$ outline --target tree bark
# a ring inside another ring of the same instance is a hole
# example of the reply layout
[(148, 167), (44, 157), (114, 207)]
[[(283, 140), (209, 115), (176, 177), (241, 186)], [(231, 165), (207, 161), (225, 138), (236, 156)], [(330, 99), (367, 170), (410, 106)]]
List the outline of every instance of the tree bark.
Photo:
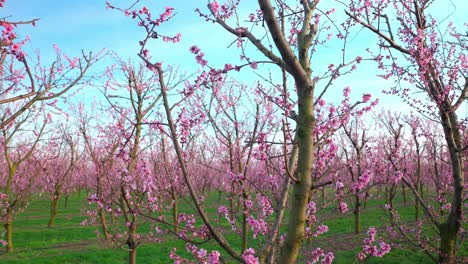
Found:
[(54, 224), (55, 219), (57, 214), (57, 208), (59, 199), (59, 195), (57, 194), (55, 194), (51, 201), (50, 216), (48, 224), (48, 227), (52, 227)]
[(355, 197), (355, 208), (354, 212), (355, 218), (355, 233), (358, 234), (359, 234), (361, 230), (360, 225), (360, 198), (358, 194), (356, 194)]
[(444, 114), (441, 110), (441, 115), (442, 125), (444, 129), (444, 133), (451, 160), (453, 183), (454, 188), (452, 200), (452, 206), (447, 218), (446, 221), (440, 224), (439, 229), (441, 236), (439, 262), (442, 263), (452, 263), (455, 253), (455, 246), (458, 233), (461, 227), (462, 219), (462, 211), (464, 171), (462, 144), (462, 139), (457, 118), (455, 112), (446, 111)]
[(135, 264), (137, 263), (136, 259), (137, 253), (137, 248), (132, 248), (134, 249), (130, 249), (129, 253), (129, 257), (128, 262), (130, 264)]
[(307, 206), (310, 199), (310, 190), (313, 184), (311, 175), (314, 157), (314, 124), (315, 126), (314, 111), (313, 96), (311, 92), (313, 85), (302, 84), (298, 86), (299, 91), (308, 91), (299, 95), (297, 132), (298, 156), (298, 162), (295, 177), (297, 181), (293, 188), (292, 205), (289, 219), (287, 236), (281, 249), (280, 254), (279, 263), (295, 263), (302, 243), (304, 238), (304, 232), (306, 217)]
[(173, 216), (174, 232), (177, 233), (178, 233), (178, 200), (177, 196), (173, 191), (172, 195), (173, 201), (172, 212)]
[(5, 227), (6, 233), (7, 251), (9, 253), (13, 253), (13, 243), (12, 239), (13, 227), (13, 220), (11, 215), (8, 215), (6, 221)]
[(68, 205), (69, 197), (71, 195), (67, 194), (64, 199), (64, 208), (68, 208)]
[(105, 213), (105, 210), (101, 208), (99, 211), (99, 215), (101, 223), (102, 229), (104, 236), (105, 240), (110, 240), (110, 235), (108, 230), (108, 226)]

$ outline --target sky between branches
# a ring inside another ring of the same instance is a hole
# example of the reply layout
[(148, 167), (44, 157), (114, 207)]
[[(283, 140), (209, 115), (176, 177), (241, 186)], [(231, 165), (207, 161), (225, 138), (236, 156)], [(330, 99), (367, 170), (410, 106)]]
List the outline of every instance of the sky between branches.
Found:
[[(81, 50), (97, 52), (104, 48), (113, 51), (122, 58), (131, 58), (136, 62), (140, 62), (136, 55), (139, 49), (138, 41), (144, 34), (143, 30), (137, 27), (135, 22), (119, 13), (106, 9), (104, 0), (9, 0), (0, 11), (0, 17), (6, 17), (12, 21), (36, 18), (40, 19), (36, 27), (22, 26), (16, 31), (23, 37), (27, 35), (32, 39), (24, 49), (30, 54), (35, 50), (40, 50), (42, 60), (49, 61), (53, 59), (54, 54), (53, 43), (70, 56), (79, 56)], [(155, 14), (161, 12), (165, 6), (174, 7), (177, 14), (175, 18), (161, 27), (168, 34), (182, 33), (181, 43), (174, 44), (158, 41), (149, 46), (151, 54), (156, 60), (177, 66), (188, 73), (198, 72), (199, 67), (189, 50), (189, 46), (196, 45), (202, 49), (210, 65), (222, 68), (224, 63), (241, 64), (239, 57), (240, 53), (235, 44), (235, 37), (225, 32), (218, 25), (206, 22), (194, 12), (195, 8), (206, 9), (207, 1), (203, 0), (146, 0), (142, 2)], [(374, 63), (370, 62), (361, 65), (355, 73), (339, 79), (328, 93), (328, 100), (338, 102), (342, 99), (342, 88), (350, 85), (354, 99), (359, 100), (363, 93), (371, 93), (373, 97), (380, 99), (380, 106), (397, 110), (410, 110), (398, 97), (385, 95), (380, 92), (392, 85), (392, 81), (384, 81), (375, 76), (378, 72)], [(451, 1), (436, 1), (432, 14), (440, 20), (446, 19), (443, 23), (451, 21), (460, 28), (467, 22), (465, 16), (468, 12), (468, 6), (464, 0), (453, 0)], [(376, 38), (362, 29), (349, 43), (346, 55), (351, 59), (358, 55), (366, 57), (365, 47), (375, 47)], [(329, 63), (339, 63), (341, 43), (331, 41), (326, 48), (318, 53), (313, 62), (317, 68), (325, 69)], [(257, 5), (256, 1), (242, 0), (239, 9), (239, 18), (247, 21), (249, 13), (254, 12)], [(231, 76), (247, 84), (253, 84), (259, 77), (249, 68)], [(343, 7), (332, 1), (322, 1), (321, 8), (326, 9), (328, 5), (336, 8), (337, 20), (344, 18)], [(98, 75), (113, 61), (109, 58), (103, 60), (91, 70)], [(123, 7), (129, 6), (133, 1), (123, 0), (113, 0), (112, 4)], [(468, 108), (465, 103), (460, 114), (467, 116)], [(261, 66), (257, 72), (266, 76), (266, 67)], [(88, 97), (93, 89), (84, 89), (83, 96)], [(251, 50), (252, 58), (265, 59), (260, 56), (255, 56), (255, 51)], [(275, 74), (279, 75), (279, 70), (271, 68)]]

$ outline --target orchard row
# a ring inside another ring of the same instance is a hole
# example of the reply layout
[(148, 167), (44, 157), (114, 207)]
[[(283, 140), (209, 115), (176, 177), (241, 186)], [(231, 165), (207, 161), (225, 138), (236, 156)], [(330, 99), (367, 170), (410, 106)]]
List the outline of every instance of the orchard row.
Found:
[[(355, 261), (384, 256), (398, 240), (402, 247), (421, 250), (437, 263), (453, 263), (466, 235), (463, 211), (467, 201), (464, 182), (467, 164), (467, 117), (458, 118), (468, 93), (466, 37), (450, 22), (445, 29), (427, 12), (432, 1), (350, 1), (346, 4), (335, 1), (336, 8), (321, 9), (319, 1), (259, 1), (258, 6), (242, 23), (237, 18), (240, 1), (209, 1), (208, 6), (194, 11), (203, 19), (232, 34), (245, 64), (235, 65), (227, 62), (221, 67), (214, 66), (205, 57), (205, 52), (195, 45), (186, 52), (200, 66), (196, 73), (188, 74), (151, 56), (151, 48), (159, 42), (178, 43), (184, 35), (160, 31), (161, 24), (178, 22), (173, 8), (166, 7), (156, 15), (138, 1), (128, 9), (106, 3), (111, 12), (120, 12), (137, 23), (136, 29), (145, 32), (138, 55), (141, 63), (102, 53), (83, 53), (81, 57), (69, 58), (56, 47), (56, 60), (49, 66), (25, 53), (22, 47), (26, 41), (17, 36), (15, 28), (38, 21), (2, 21), (0, 109), (0, 218), (5, 228), (1, 241), (9, 253), (14, 249), (14, 221), (35, 195), (49, 195), (51, 200), (49, 227), (54, 225), (59, 198), (84, 189), (89, 193), (84, 225), (96, 225), (100, 239), (115, 244), (129, 252), (129, 263), (136, 263), (137, 247), (143, 243), (158, 243), (167, 234), (186, 241), (192, 260), (179, 256), (176, 249), (168, 253), (175, 262), (221, 263), (225, 258), (242, 263), (296, 263), (304, 241), (329, 231), (319, 214), (326, 209), (334, 216), (353, 210), (356, 234), (361, 233), (360, 209), (378, 190), (385, 193), (389, 237), (381, 238), (375, 228), (370, 228)], [(377, 109), (378, 101), (368, 93), (355, 97), (350, 87), (333, 86), (338, 79), (352, 78), (357, 68), (367, 63), (378, 65), (375, 75), (388, 81), (387, 94), (397, 95), (414, 110), (411, 114)], [(332, 35), (342, 44), (342, 61), (326, 66), (321, 75), (313, 62), (313, 56), (329, 43)], [(369, 46), (365, 55), (346, 58), (346, 44), (362, 28), (378, 37), (378, 42)], [(415, 202), (414, 222), (403, 222), (394, 207), (396, 192), (401, 192), (406, 200)], [(317, 248), (304, 256), (308, 263), (332, 263), (334, 253)], [(82, 89), (97, 89), (104, 99), (77, 102), (76, 93)], [(100, 76), (91, 76), (89, 69), (105, 56), (114, 62)], [(218, 192), (228, 198), (216, 205), (216, 214), (210, 213), (204, 197)], [(252, 86), (239, 81), (245, 71), (256, 71), (261, 78)], [(188, 214), (179, 210), (180, 205), (189, 202), (196, 213)], [(214, 240), (220, 250), (208, 251), (202, 245)], [(239, 247), (226, 237), (235, 232), (241, 240)], [(274, 64), (274, 76), (261, 71)], [(138, 227), (148, 222), (153, 225), (150, 231)], [(332, 192), (333, 200), (325, 199), (325, 192)], [(338, 9), (346, 10), (344, 14), (336, 15)], [(252, 238), (263, 243), (250, 244)]]

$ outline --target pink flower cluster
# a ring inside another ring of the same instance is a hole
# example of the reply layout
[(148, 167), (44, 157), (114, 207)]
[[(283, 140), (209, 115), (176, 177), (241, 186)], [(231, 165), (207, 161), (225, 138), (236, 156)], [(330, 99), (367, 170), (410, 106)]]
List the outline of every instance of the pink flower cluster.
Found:
[(368, 103), (366, 102), (370, 101), (371, 97), (371, 94), (367, 93), (363, 94), (363, 95), (362, 99), (364, 103)]
[(168, 36), (163, 36), (162, 38), (164, 42), (169, 42), (176, 43), (180, 42), (181, 38), (181, 33), (177, 33), (176, 35), (172, 37)]
[(21, 50), (21, 45), (25, 44), (23, 43), (25, 42), (18, 42), (14, 43), (13, 40), (18, 37), (14, 31), (14, 25), (10, 23), (6, 22), (0, 22), (0, 26), (3, 27), (2, 33), (2, 37), (0, 41), (2, 44), (2, 46), (7, 46), (10, 50), (11, 54), (15, 55), (18, 60), (22, 60), (24, 58), (24, 54)]
[(358, 179), (358, 181), (353, 183), (351, 187), (351, 191), (354, 193), (356, 193), (358, 192), (368, 185), (371, 179), (371, 174), (368, 172), (364, 172)]
[(12, 23), (5, 22), (1, 22), (0, 24), (3, 28), (2, 33), (2, 42), (6, 45), (11, 45), (13, 40), (14, 39), (18, 36), (16, 34), (14, 31), (14, 25), (10, 24)]
[(307, 209), (307, 214), (306, 212), (307, 217), (307, 221), (310, 223), (315, 223), (316, 221), (315, 213), (317, 212), (316, 203), (314, 201), (310, 201), (308, 204)]
[(327, 225), (320, 225), (317, 227), (317, 231), (311, 236), (315, 237), (319, 237), (318, 236), (327, 232), (328, 232), (329, 229)]
[(378, 245), (374, 245), (375, 240), (377, 233), (376, 228), (372, 227), (367, 230), (368, 237), (363, 240), (363, 248), (361, 252), (357, 255), (358, 260), (360, 261), (364, 261), (367, 257), (371, 256), (378, 257), (382, 257), (386, 254), (390, 252), (391, 248), (391, 246), (383, 241), (379, 243), (379, 247), (376, 246)]
[(263, 132), (259, 132), (257, 138), (258, 147), (257, 148), (253, 154), (253, 157), (259, 160), (263, 160), (263, 161), (268, 159), (268, 154), (267, 154), (271, 146), (266, 143), (267, 137), (267, 133)]
[(322, 258), (321, 262), (319, 263), (326, 264), (331, 264), (334, 258), (334, 254), (331, 252), (329, 252), (325, 254), (323, 250), (320, 248), (316, 248), (311, 254), (311, 260), (310, 260), (305, 263), (309, 264), (313, 264), (318, 263), (318, 261)]
[[(217, 251), (212, 251), (212, 252), (208, 254), (207, 250), (206, 250), (202, 248), (197, 248), (197, 246), (191, 244), (187, 244), (186, 247), (187, 251), (191, 253), (198, 261), (198, 263), (205, 264), (219, 264), (220, 262), (220, 253)], [(175, 254), (175, 249), (174, 252)]]
[(213, 2), (209, 4), (209, 6), (212, 12), (215, 16), (217, 16), (219, 9), (219, 3), (217, 1), (213, 1)]
[(251, 248), (247, 248), (242, 255), (242, 257), (244, 260), (246, 264), (257, 264), (259, 263), (259, 259), (256, 257), (255, 256), (255, 250)]
[(403, 176), (402, 172), (398, 171), (396, 171), (394, 177), (393, 181), (394, 181), (395, 184), (397, 184), (402, 180)]
[(5, 247), (9, 244), (5, 241), (6, 240), (1, 239), (0, 240), (0, 244)]
[(192, 128), (199, 124), (203, 121), (205, 117), (205, 113), (201, 113), (198, 117), (197, 115), (192, 113), (190, 116), (188, 112), (187, 112), (185, 108), (179, 113), (179, 115), (177, 119), (177, 124), (179, 127), (179, 131), (180, 135), (179, 137), (181, 144), (183, 144), (187, 143), (191, 132)]
[(156, 39), (161, 37), (164, 42), (171, 42), (175, 43), (180, 42), (181, 36), (180, 32), (173, 36), (169, 36), (160, 34), (156, 31), (155, 27), (159, 27), (163, 23), (169, 21), (173, 16), (174, 8), (170, 7), (165, 7), (165, 11), (159, 15), (156, 19), (153, 19), (152, 15), (148, 8), (144, 6), (138, 10), (123, 9), (113, 6), (110, 2), (106, 2), (106, 8), (119, 10), (127, 16), (138, 21), (137, 23), (139, 27), (144, 27), (147, 33), (147, 38), (143, 41), (138, 42), (142, 47), (140, 51), (140, 55), (144, 57), (148, 57), (149, 51), (143, 47), (147, 44), (147, 39)]
[(236, 231), (237, 230), (235, 218), (231, 219), (228, 208), (224, 206), (220, 206), (218, 209), (218, 213), (220, 216), (224, 216), (225, 219), (231, 224), (232, 230)]
[(340, 212), (342, 213), (346, 213), (349, 209), (348, 210), (348, 205), (344, 202), (340, 202), (339, 207)]
[(195, 58), (197, 62), (197, 63), (204, 67), (207, 65), (208, 61), (203, 58), (205, 54), (196, 46), (193, 46), (188, 50), (197, 56)]
[(274, 211), (270, 201), (268, 198), (262, 195), (257, 195), (256, 198), (256, 203), (261, 210), (261, 212), (260, 217), (263, 218), (270, 216), (273, 212)]
[(248, 225), (252, 228), (253, 232), (253, 238), (256, 239), (259, 233), (263, 235), (267, 234), (269, 232), (268, 223), (261, 219), (258, 220), (251, 216), (249, 216), (246, 220)]

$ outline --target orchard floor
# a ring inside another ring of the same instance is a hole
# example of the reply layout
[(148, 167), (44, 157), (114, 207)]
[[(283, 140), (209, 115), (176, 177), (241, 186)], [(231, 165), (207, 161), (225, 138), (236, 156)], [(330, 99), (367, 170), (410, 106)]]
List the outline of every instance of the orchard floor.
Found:
[[(0, 248), (0, 263), (32, 263), (36, 264), (55, 263), (84, 263), (115, 264), (127, 262), (127, 252), (104, 243), (96, 239), (96, 226), (84, 226), (80, 225), (84, 218), (83, 212), (86, 207), (86, 201), (74, 194), (69, 200), (67, 208), (64, 207), (62, 198), (54, 228), (48, 228), (47, 224), (49, 217), (49, 200), (40, 198), (34, 199), (28, 208), (15, 219), (13, 238), (15, 252), (10, 254), (5, 253), (4, 248)], [(306, 251), (310, 251), (319, 246), (326, 251), (333, 251), (335, 255), (335, 263), (353, 263), (356, 255), (360, 250), (363, 238), (368, 227), (377, 227), (379, 232), (385, 230), (386, 217), (381, 207), (383, 200), (375, 199), (368, 202), (367, 206), (362, 212), (361, 223), (363, 231), (361, 235), (354, 235), (354, 219), (352, 213), (340, 214), (336, 213), (330, 214), (325, 222), (329, 227), (329, 232), (312, 241), (306, 245), (300, 263), (306, 263)], [(163, 243), (144, 243), (138, 249), (137, 262), (142, 264), (151, 263), (172, 263), (168, 256), (171, 249), (178, 248), (177, 253), (186, 257), (185, 243), (168, 236), (163, 238)], [(433, 263), (428, 257), (421, 252), (415, 252), (394, 247), (391, 252), (382, 258), (371, 258), (365, 263)], [(414, 208), (410, 200), (405, 206), (400, 196), (397, 200), (398, 210), (403, 220), (410, 221), (414, 218)], [(458, 254), (468, 260), (468, 246), (466, 241)], [(234, 234), (226, 237), (236, 245), (240, 244), (239, 237)], [(217, 198), (213, 197), (213, 207), (211, 213), (216, 211)], [(216, 249), (216, 244), (204, 246), (208, 249)], [(249, 243), (254, 247), (259, 241), (253, 240)], [(352, 202), (348, 206), (352, 208)]]

